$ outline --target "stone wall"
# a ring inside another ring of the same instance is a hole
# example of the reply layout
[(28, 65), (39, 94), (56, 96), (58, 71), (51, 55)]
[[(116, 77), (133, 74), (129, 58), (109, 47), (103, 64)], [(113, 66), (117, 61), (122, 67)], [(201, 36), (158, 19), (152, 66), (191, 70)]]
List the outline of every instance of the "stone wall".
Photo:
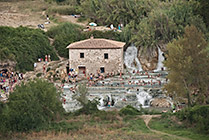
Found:
[[(105, 73), (109, 72), (119, 72), (121, 69), (123, 72), (123, 48), (119, 48), (121, 49), (69, 49), (69, 67), (74, 69), (78, 69), (79, 66), (85, 66), (86, 68), (86, 73), (96, 73), (99, 69), (100, 71), (100, 67), (105, 67)], [(108, 59), (104, 59), (104, 53), (108, 53)], [(84, 53), (84, 58), (80, 58), (80, 53)]]

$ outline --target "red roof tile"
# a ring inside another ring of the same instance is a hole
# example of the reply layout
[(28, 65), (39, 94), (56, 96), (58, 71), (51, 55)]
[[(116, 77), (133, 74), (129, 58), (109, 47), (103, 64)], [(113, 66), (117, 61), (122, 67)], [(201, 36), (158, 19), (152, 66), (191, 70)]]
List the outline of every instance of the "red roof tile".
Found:
[(125, 43), (123, 42), (116, 41), (107, 39), (96, 39), (90, 38), (92, 39), (88, 39), (80, 41), (73, 43), (72, 43), (66, 47), (69, 49), (115, 49), (124, 47)]

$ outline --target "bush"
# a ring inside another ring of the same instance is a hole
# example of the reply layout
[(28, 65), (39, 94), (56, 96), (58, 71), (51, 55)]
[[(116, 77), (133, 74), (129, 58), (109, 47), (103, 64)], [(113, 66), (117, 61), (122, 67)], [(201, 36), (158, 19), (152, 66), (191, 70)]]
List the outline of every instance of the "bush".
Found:
[(51, 28), (47, 33), (47, 34), (49, 37), (54, 39), (54, 41), (53, 45), (56, 49), (57, 50), (59, 55), (63, 57), (68, 58), (68, 51), (66, 47), (70, 44), (74, 42), (90, 38), (91, 34), (92, 36), (93, 34), (94, 38), (103, 38), (115, 40), (119, 41), (121, 40), (120, 38), (121, 34), (119, 32), (109, 31), (104, 31), (106, 32), (100, 31), (96, 31), (96, 30), (89, 32), (82, 32), (82, 27), (79, 26), (75, 24), (69, 23), (63, 23), (59, 25)]
[(79, 115), (83, 114), (88, 115), (96, 113), (100, 112), (99, 111), (97, 107), (97, 102), (95, 101), (88, 101), (88, 103), (84, 105), (83, 106), (83, 107), (75, 112), (74, 115)]
[(32, 29), (24, 27), (13, 28), (11, 27), (5, 27), (1, 26), (0, 29), (0, 60), (5, 60), (9, 59), (17, 62), (16, 66), (16, 70), (20, 70), (21, 72), (26, 71), (33, 70), (33, 63), (37, 61), (38, 58), (44, 58), (44, 56), (50, 54), (53, 60), (57, 60), (58, 58), (55, 52), (51, 46), (48, 38), (44, 32), (38, 29)]
[(119, 114), (124, 115), (141, 115), (141, 112), (135, 108), (129, 105), (125, 106), (127, 107), (122, 108), (119, 112)]
[(9, 100), (5, 105), (1, 114), (0, 115), (0, 132), (6, 132), (10, 131), (15, 132), (25, 132), (36, 129), (41, 128), (46, 125), (47, 125), (52, 122), (59, 119), (60, 115), (62, 115), (63, 111), (62, 105), (58, 95), (56, 91), (56, 89), (53, 84), (47, 82), (39, 79), (38, 79), (25, 84), (20, 85), (22, 86), (17, 86), (14, 92), (10, 94), (10, 96)]
[(47, 34), (49, 37), (54, 39), (54, 41), (53, 45), (56, 49), (57, 50), (59, 55), (63, 57), (68, 58), (68, 51), (66, 47), (71, 43), (85, 39), (84, 35), (81, 33), (82, 29), (81, 27), (75, 24), (69, 23), (64, 23), (54, 27), (53, 27), (49, 30), (48, 30)]
[(46, 71), (47, 72), (49, 72), (51, 69), (49, 66)]
[(180, 120), (188, 122), (188, 125), (194, 125), (197, 130), (202, 133), (209, 133), (209, 120), (208, 122), (209, 114), (209, 105), (204, 105), (206, 106), (197, 106), (190, 108), (186, 108), (177, 113), (176, 114), (176, 115)]
[(37, 72), (36, 77), (40, 77), (42, 74), (43, 73), (38, 73)]

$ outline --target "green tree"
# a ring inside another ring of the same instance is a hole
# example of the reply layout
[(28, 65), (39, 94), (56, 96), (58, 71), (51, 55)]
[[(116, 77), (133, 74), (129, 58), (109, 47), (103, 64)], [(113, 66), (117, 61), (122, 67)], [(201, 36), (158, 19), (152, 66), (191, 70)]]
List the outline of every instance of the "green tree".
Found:
[(76, 95), (73, 97), (80, 102), (82, 106), (85, 106), (88, 102), (88, 97), (87, 99), (88, 94), (88, 90), (86, 86), (86, 83), (82, 83), (84, 84), (80, 84), (79, 83), (78, 88), (76, 91)]
[(0, 131), (2, 132), (15, 131), (19, 132), (17, 131), (23, 132), (41, 128), (42, 127), (48, 124), (53, 121), (57, 120), (60, 115), (62, 114), (63, 110), (60, 99), (59, 95), (60, 94), (56, 92), (56, 89), (52, 83), (48, 83), (48, 82), (40, 79), (36, 79), (38, 80), (27, 82), (29, 83), (23, 84), (22, 82), (21, 86), (17, 86), (14, 92), (11, 93), (8, 101), (3, 108), (0, 119), (1, 123), (0, 124)]
[(208, 15), (209, 11), (209, 1), (205, 0), (195, 0), (199, 2), (198, 9), (197, 10), (197, 14), (200, 14), (202, 16), (205, 23), (208, 28), (209, 26), (209, 13)]
[(165, 87), (165, 88), (168, 92), (170, 94), (174, 97), (186, 97), (188, 101), (188, 106), (190, 106), (196, 104), (206, 104), (207, 101), (209, 96), (208, 94), (209, 76), (209, 65), (208, 51), (206, 50), (207, 44), (207, 43), (204, 38), (202, 32), (198, 31), (196, 27), (192, 25), (193, 26), (187, 26), (185, 29), (185, 33), (183, 37), (167, 45), (168, 53), (168, 58), (165, 63), (165, 65), (168, 69), (169, 73), (168, 76), (169, 82)]
[(170, 1), (172, 2), (166, 1), (168, 2), (163, 2), (153, 10), (152, 11), (148, 13), (148, 17), (143, 18), (139, 24), (136, 24), (135, 31), (132, 36), (131, 41), (134, 42), (137, 47), (141, 47), (139, 48), (143, 51), (151, 52), (148, 50), (154, 50), (159, 46), (163, 46), (165, 45), (174, 39), (176, 39), (184, 34), (184, 28), (188, 25), (189, 25), (193, 24), (205, 34), (207, 33), (206, 27), (202, 19), (199, 15), (195, 15), (194, 12), (197, 3), (196, 3), (192, 1)]
[(99, 111), (97, 107), (98, 102), (94, 100), (93, 101), (89, 101), (87, 95), (88, 97), (89, 92), (88, 94), (88, 88), (86, 87), (86, 83), (81, 83), (83, 84), (79, 84), (77, 91), (76, 89), (76, 94), (73, 98), (80, 102), (82, 106), (83, 107), (74, 113), (78, 115), (83, 114), (91, 114), (95, 113)]
[(51, 28), (47, 33), (47, 34), (49, 37), (54, 39), (53, 45), (56, 49), (58, 52), (58, 53), (60, 56), (68, 58), (68, 51), (66, 47), (71, 43), (85, 39), (85, 36), (81, 33), (82, 29), (83, 28), (75, 24), (69, 23), (63, 23), (59, 25)]
[(0, 60), (4, 61), (9, 59), (17, 62), (16, 66), (16, 70), (23, 71), (33, 70), (33, 63), (37, 61), (38, 58), (44, 58), (44, 56), (49, 54), (51, 55), (51, 59), (54, 60), (58, 59), (53, 49), (50, 45), (49, 39), (48, 38), (44, 32), (38, 29), (32, 29), (24, 27), (13, 28), (11, 27), (5, 27), (1, 26), (0, 29)]

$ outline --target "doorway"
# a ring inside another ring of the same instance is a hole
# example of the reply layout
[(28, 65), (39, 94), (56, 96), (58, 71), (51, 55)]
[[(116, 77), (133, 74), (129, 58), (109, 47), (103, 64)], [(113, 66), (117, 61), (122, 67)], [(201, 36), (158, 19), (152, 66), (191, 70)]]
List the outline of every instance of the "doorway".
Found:
[(105, 68), (104, 67), (100, 67), (100, 72), (103, 73), (105, 72)]
[(84, 66), (78, 66), (79, 72), (79, 74), (86, 74), (86, 67)]

